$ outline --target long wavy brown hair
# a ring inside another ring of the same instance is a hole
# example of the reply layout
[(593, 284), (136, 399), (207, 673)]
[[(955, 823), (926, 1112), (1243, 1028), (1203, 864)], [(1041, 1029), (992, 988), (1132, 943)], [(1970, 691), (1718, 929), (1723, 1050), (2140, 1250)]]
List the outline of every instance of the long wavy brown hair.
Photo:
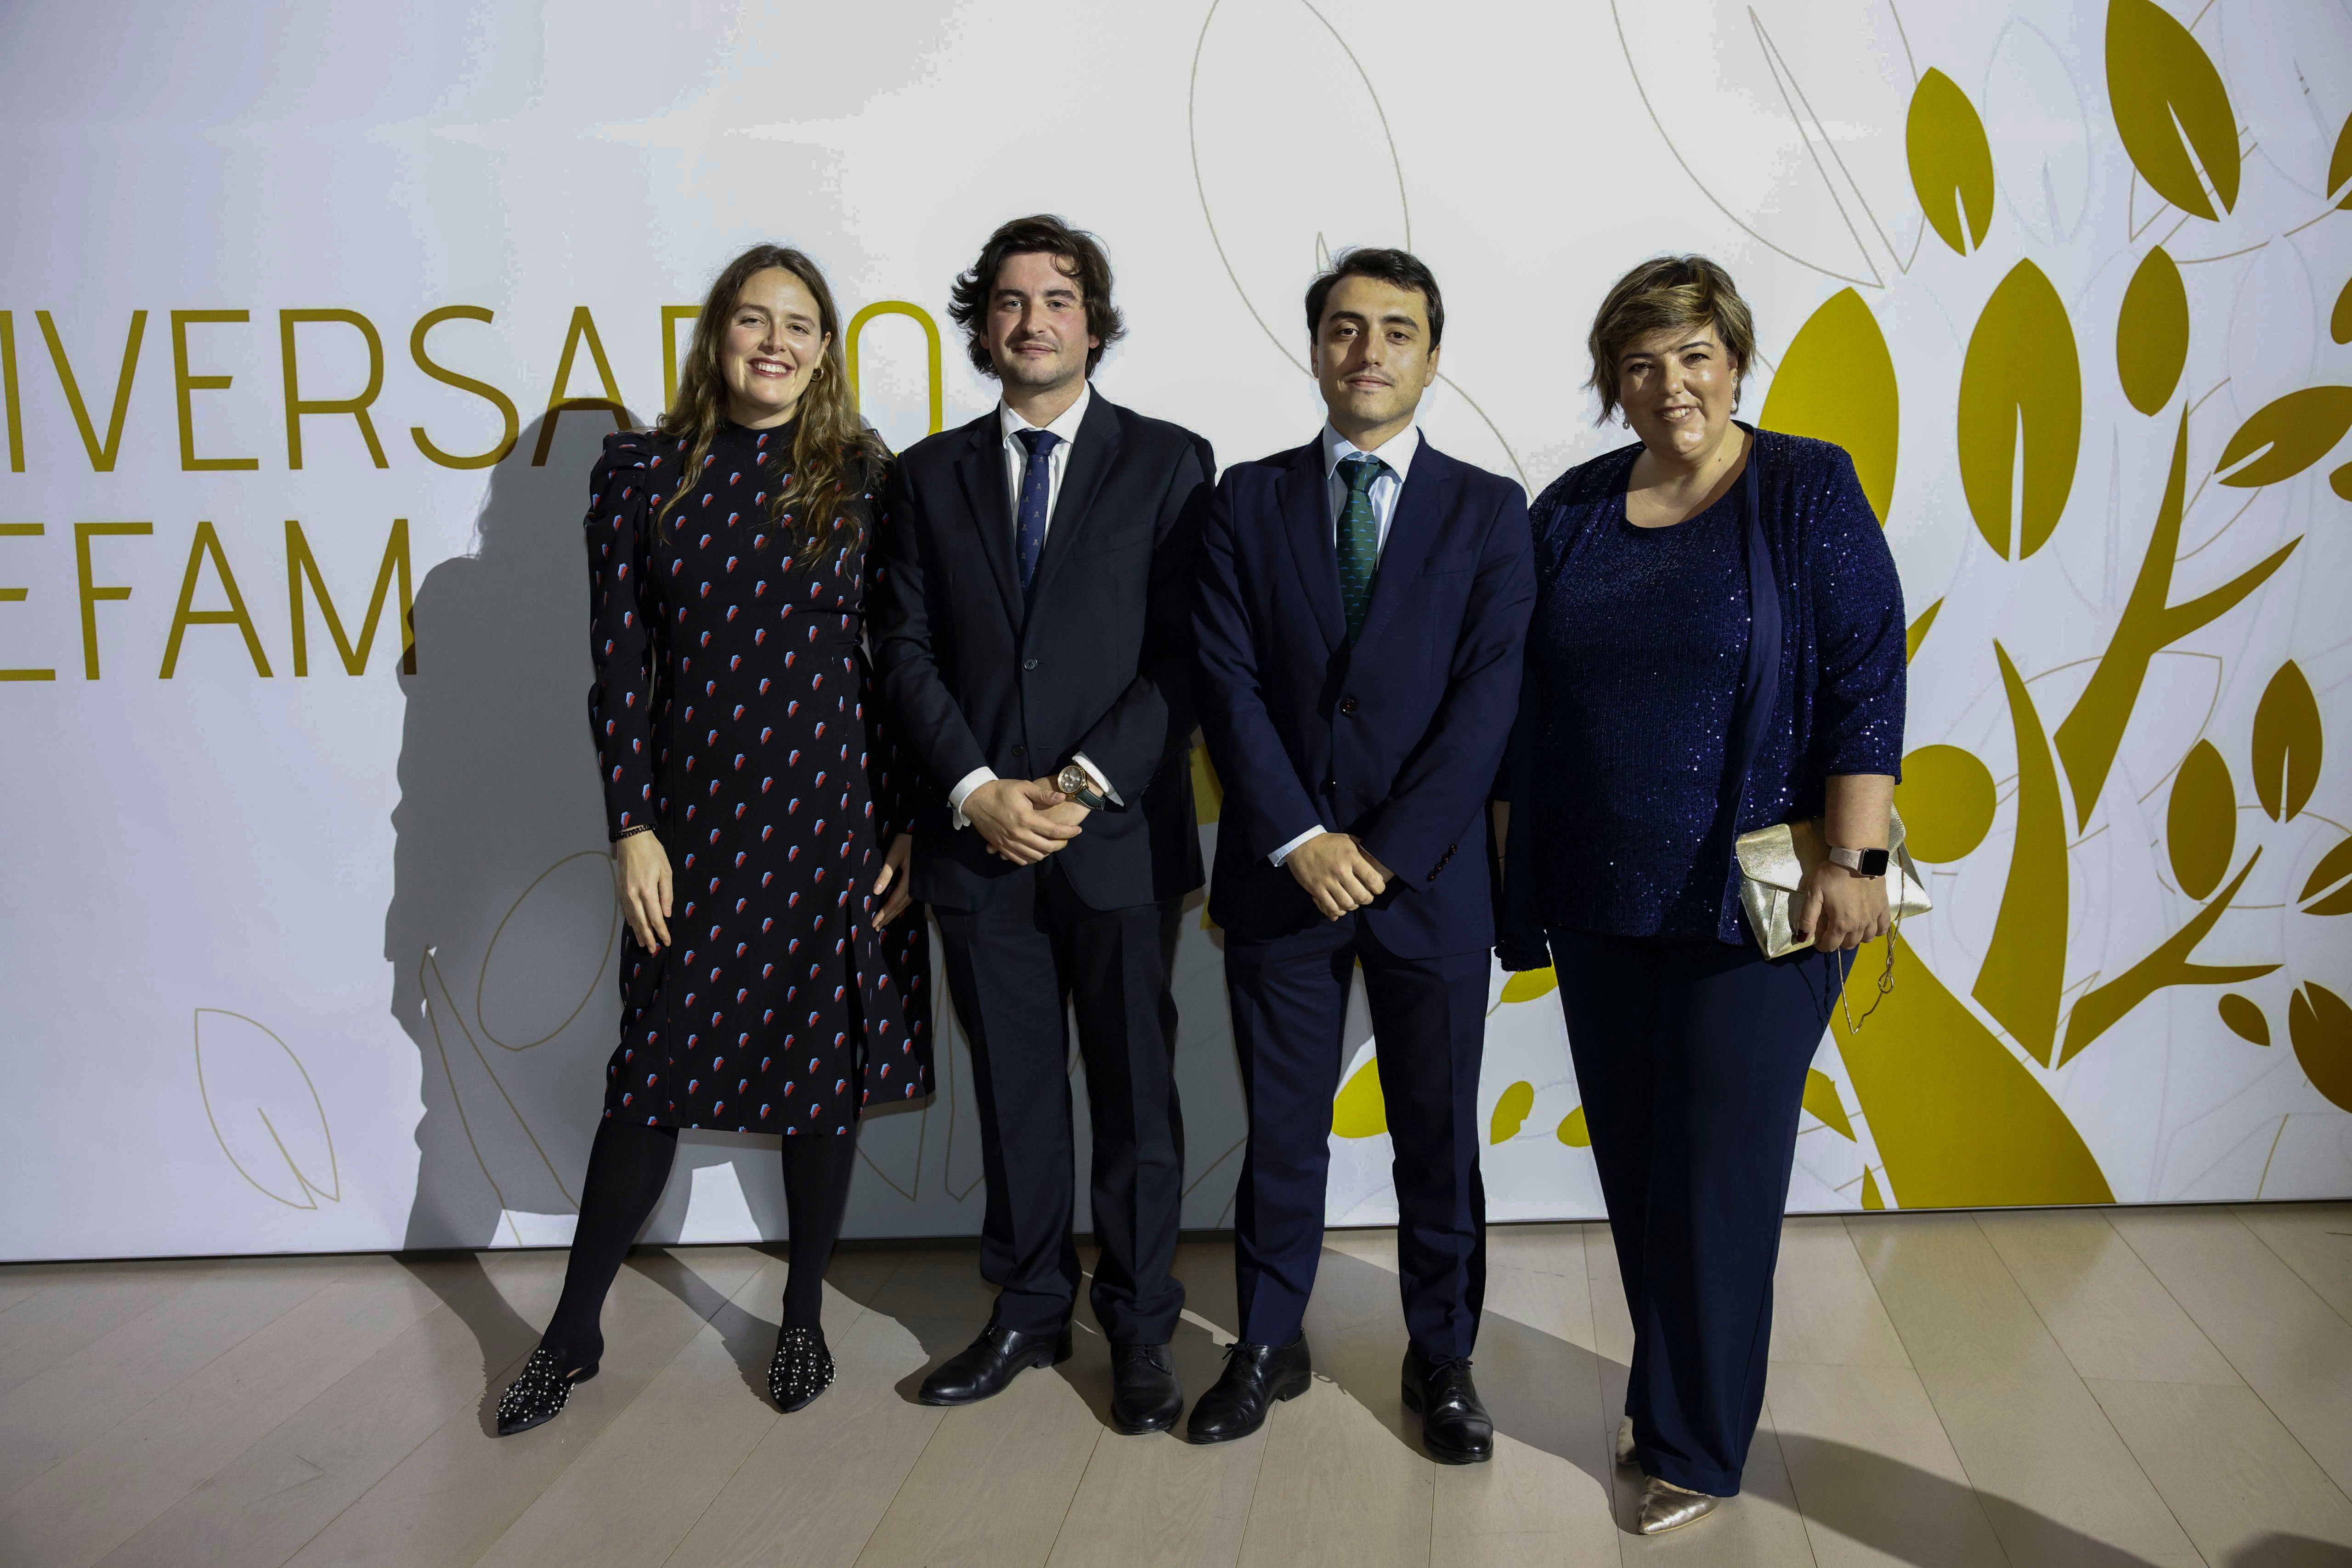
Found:
[(862, 419), (848, 382), (838, 312), (825, 278), (813, 259), (796, 249), (763, 243), (741, 253), (719, 274), (702, 306), (680, 373), (676, 399), (656, 426), (656, 432), (687, 444), (681, 487), (661, 509), (656, 521), (665, 520), (694, 489), (714, 440), (727, 419), (728, 390), (720, 362), (721, 345), (738, 298), (752, 276), (779, 267), (801, 280), (817, 304), (825, 347), (795, 410), (790, 480), (770, 505), (770, 520), (793, 541), (793, 556), (805, 570), (823, 559), (841, 528), (856, 526), (860, 512), (845, 513), (845, 502), (878, 482), (877, 467), (890, 457), (887, 448)]

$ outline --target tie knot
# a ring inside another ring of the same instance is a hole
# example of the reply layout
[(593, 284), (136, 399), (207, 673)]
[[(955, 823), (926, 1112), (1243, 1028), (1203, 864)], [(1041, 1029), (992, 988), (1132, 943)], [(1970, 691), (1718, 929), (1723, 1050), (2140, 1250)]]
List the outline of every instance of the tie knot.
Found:
[(1358, 453), (1341, 459), (1340, 466), (1352, 492), (1366, 496), (1379, 477), (1389, 471), (1386, 465), (1377, 457)]
[(1033, 459), (1049, 455), (1064, 439), (1047, 429), (1033, 427), (1019, 430), (1015, 434)]

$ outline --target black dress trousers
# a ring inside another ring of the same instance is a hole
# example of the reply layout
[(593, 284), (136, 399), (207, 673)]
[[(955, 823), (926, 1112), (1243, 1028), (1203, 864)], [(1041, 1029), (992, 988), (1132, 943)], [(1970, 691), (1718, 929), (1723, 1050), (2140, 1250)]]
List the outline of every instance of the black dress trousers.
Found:
[(1066, 1017), (1075, 1012), (1088, 1089), (1092, 1132), (1091, 1207), (1099, 1254), (1089, 1300), (1113, 1344), (1169, 1343), (1184, 1301), (1173, 1273), (1183, 1173), (1183, 1133), (1172, 1064), (1178, 1019), (1170, 984), (1181, 900), (1098, 911), (1083, 903), (1052, 857), (997, 881), (974, 909), (936, 908), (954, 1006), (971, 1049), (986, 1178), (981, 1272), (1000, 1291), (992, 1321), (1024, 1333), (1054, 1334), (1072, 1317), (1081, 1270), (1072, 1229), (1075, 1171)]
[(1275, 938), (1251, 941), (1227, 934), (1226, 973), (1234, 1038), (1247, 1106), (1248, 1139), (1235, 1206), (1237, 1298), (1243, 1342), (1280, 1345), (1297, 1336), (1316, 1275), (1323, 1236), (1333, 1101), (1339, 1087), (1349, 990), (1360, 963), (1378, 1047), (1377, 1063), (1393, 1147), (1401, 1292), (1410, 1344), (1426, 1358), (1470, 1356), (1484, 1301), (1486, 1224), (1476, 1103), (1490, 966), (1486, 949), (1426, 958), (1401, 958), (1383, 946), (1360, 914)]
[(1841, 963), (1813, 950), (1769, 962), (1755, 949), (1705, 939), (1668, 946), (1554, 931), (1549, 936), (1572, 1054), (1635, 1335), (1627, 1409), (1643, 1470), (1675, 1485), (1717, 1496), (1734, 1496), (1763, 1404), (1770, 1334), (1773, 1280), (1806, 1076), (1839, 998)]

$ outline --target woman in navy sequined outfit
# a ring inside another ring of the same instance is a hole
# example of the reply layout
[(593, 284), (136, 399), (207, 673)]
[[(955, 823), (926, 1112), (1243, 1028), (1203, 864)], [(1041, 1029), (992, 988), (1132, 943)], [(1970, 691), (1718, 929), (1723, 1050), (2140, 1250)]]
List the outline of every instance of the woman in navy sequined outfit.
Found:
[(610, 436), (592, 478), (587, 529), (595, 680), (589, 700), (628, 933), (623, 957), (623, 1016), (562, 1296), (541, 1345), (499, 1407), (502, 1434), (549, 1420), (601, 1358), (600, 1307), (628, 1247), (661, 1197), (681, 1127), (781, 1134), (791, 1254), (770, 1391), (786, 1411), (814, 1400), (833, 1375), (818, 1320), (822, 1280), (842, 1218), (862, 1106), (927, 1096), (932, 1081), (923, 924), (907, 911), (912, 778), (877, 714), (861, 640), (886, 450), (860, 421), (845, 382), (835, 310), (821, 273), (800, 253), (763, 245), (723, 271), (699, 317), (673, 409), (654, 431)]
[(1618, 1458), (1644, 1470), (1643, 1533), (1685, 1525), (1735, 1492), (1761, 1406), (1770, 1329), (1771, 1284), (1806, 1074), (1841, 991), (1845, 952), (1887, 931), (1886, 884), (1830, 863), (1809, 878), (1796, 914), (1813, 947), (1777, 962), (1761, 957), (1740, 909), (1732, 839), (1758, 826), (1822, 815), (1831, 846), (1884, 851), (1904, 731), (1906, 625), (1893, 559), (1846, 453), (1825, 442), (1756, 431), (1730, 418), (1754, 347), (1749, 314), (1725, 273), (1699, 256), (1647, 262), (1612, 288), (1592, 329), (1593, 385), (1642, 439), (1559, 478), (1531, 508), (1539, 585), (1508, 794), (1506, 967), (1553, 964), (1636, 1337)]

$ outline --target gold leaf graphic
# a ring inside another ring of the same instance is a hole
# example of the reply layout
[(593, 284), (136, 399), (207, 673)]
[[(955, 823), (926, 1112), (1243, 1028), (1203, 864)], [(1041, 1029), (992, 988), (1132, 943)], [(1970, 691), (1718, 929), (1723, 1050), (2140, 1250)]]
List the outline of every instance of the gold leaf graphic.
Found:
[(1802, 1097), (1803, 1109), (1812, 1114), (1825, 1125), (1851, 1141), (1855, 1139), (1853, 1129), (1833, 1081), (1817, 1069), (1809, 1069)]
[[(1958, 406), (1958, 446), (1964, 494), (1980, 534), (2005, 559), (2030, 558), (2046, 542), (2059, 522), (2068, 498), (2079, 453), (2082, 420), (2081, 373), (2074, 335), (2058, 294), (2041, 269), (2027, 259), (2013, 267), (1988, 301), (1972, 332), (1962, 369)], [(2017, 492), (2021, 516), (2011, 517), (2012, 493)]]
[(2118, 313), (2116, 347), (2118, 375), (2128, 402), (2143, 414), (2155, 415), (2171, 400), (2186, 360), (2190, 327), (2188, 300), (2179, 267), (2161, 246), (2152, 249), (2132, 277)]
[(1507, 979), (1501, 992), (1501, 1002), (1508, 1004), (1536, 999), (1552, 992), (1557, 987), (1557, 977), (1553, 967), (1515, 972)]
[(2347, 464), (2337, 468), (2331, 473), (2329, 481), (2331, 489), (2341, 498), (2352, 502), (2352, 464)]
[(2232, 992), (2224, 994), (2218, 1001), (2217, 1009), (2221, 1019), (2231, 1031), (2251, 1043), (2266, 1048), (2272, 1044), (2270, 1030), (2266, 1019), (2260, 1007), (2242, 994)]
[(1854, 288), (1845, 288), (1819, 307), (1800, 330), (1777, 368), (1759, 424), (1763, 429), (1832, 441), (1849, 453), (1864, 492), (1882, 527), (1888, 517), (1895, 474), (1899, 425), (1897, 383), (1891, 354), (1874, 316)]
[(1906, 827), (1909, 849), (1920, 860), (1945, 863), (1964, 858), (1981, 843), (1994, 821), (1998, 794), (1990, 770), (1974, 755), (1958, 747), (1934, 745), (1916, 749), (1902, 760), (1902, 779), (1895, 790), (1896, 807)]
[[(1905, 1205), (1916, 1207), (2111, 1203), (2114, 1195), (2082, 1137), (2036, 1079), (1897, 936), (1894, 937), (1899, 982), (1864, 1029), (1851, 1032), (1840, 1018), (1832, 1026), (1857, 1102), (1895, 1191)], [(1855, 956), (1855, 974), (1878, 974), (1885, 956), (1873, 945)]]
[(2198, 174), (2200, 163), (2224, 211), (2234, 208), (2241, 175), (2237, 119), (2221, 78), (2209, 57), (2184, 26), (2151, 0), (2110, 0), (2105, 37), (2105, 65), (2110, 101), (2122, 141), (2139, 174), (2158, 195), (2192, 215), (2214, 221), (2219, 217)]
[(1945, 601), (1940, 598), (1931, 603), (1906, 630), (1906, 664), (1916, 657), (1918, 650), (1931, 629)]
[(1865, 1211), (1882, 1211), (1887, 1207), (1873, 1170), (1866, 1166), (1864, 1176), (1862, 1198), (1862, 1206)]
[(2340, 292), (2330, 315), (2330, 333), (2334, 341), (2339, 344), (2352, 343), (2352, 281), (2348, 281)]
[(2314, 981), (2296, 990), (2290, 1002), (2289, 1032), (2296, 1057), (2312, 1085), (2336, 1106), (2352, 1112), (2352, 1009), (2340, 996)]
[(1384, 1097), (1379, 1077), (1377, 1057), (1371, 1057), (1349, 1078), (1335, 1099), (1333, 1110), (1333, 1131), (1340, 1137), (1355, 1139), (1375, 1136), (1387, 1131)]
[(1906, 123), (1906, 152), (1914, 188), (1930, 224), (1950, 249), (1964, 256), (1982, 245), (1993, 210), (1994, 172), (1990, 151), (1981, 120), (1963, 90), (1939, 69), (1931, 68), (1921, 78), (1912, 98)]
[(2070, 1014), (2063, 1048), (2056, 1065), (2063, 1065), (2158, 989), (2182, 985), (2232, 984), (2266, 976), (2281, 967), (2276, 964), (2210, 966), (2191, 962), (2192, 952), (2231, 905), (2262, 854), (2258, 847), (2227, 887), (2170, 937), (2124, 973), (2085, 994)]
[(2215, 470), (2225, 486), (2252, 487), (2280, 482), (2304, 471), (2325, 456), (2352, 426), (2352, 387), (2333, 385), (2306, 388), (2273, 401), (2247, 420), (2227, 444)]
[(2226, 874), (2233, 854), (2236, 831), (2236, 800), (2225, 761), (2210, 741), (2200, 740), (2188, 755), (2176, 776), (2168, 810), (2167, 839), (2171, 866), (2181, 890), (2192, 899), (2203, 901)]
[(1570, 1147), (1590, 1147), (1591, 1136), (1584, 1108), (1580, 1104), (1564, 1118), (1557, 1129), (1556, 1135), (1560, 1143)]
[(1490, 1144), (1498, 1145), (1517, 1134), (1533, 1106), (1535, 1092), (1531, 1083), (1521, 1081), (1513, 1082), (1498, 1099), (1490, 1119)]
[(595, 1000), (604, 996), (604, 977), (617, 946), (623, 917), (608, 851), (583, 851), (563, 858), (531, 882), (502, 917), (485, 948), (478, 977), (476, 1012), (484, 1038), (509, 1051), (529, 1051), (554, 1040)]
[(1222, 806), (1222, 784), (1208, 756), (1204, 744), (1192, 747), (1190, 758), (1197, 825), (1207, 825), (1219, 821)]
[(2265, 812), (2275, 821), (2293, 821), (2307, 803), (2319, 776), (2324, 747), (2321, 716), (2310, 685), (2296, 664), (2288, 660), (2273, 675), (2258, 704), (2252, 727), (2252, 764), (2256, 793)]
[(2352, 913), (2352, 837), (2348, 837), (2324, 856), (2311, 873), (2297, 898), (2304, 904), (2305, 913), (2319, 915), (2335, 915)]
[(2352, 115), (2347, 115), (2332, 152), (2327, 178), (2327, 192), (2339, 207), (2352, 207)]
[(255, 1189), (290, 1207), (317, 1209), (319, 1198), (341, 1202), (339, 1168), (322, 1105), (306, 1069), (285, 1041), (256, 1019), (220, 1009), (194, 1009), (194, 1045), (199, 1093), (213, 1130), (230, 1163)]
[(1973, 991), (1974, 998), (2037, 1060), (2053, 1066), (2069, 925), (2069, 870), (2063, 810), (2050, 747), (2029, 692), (2000, 643), (1994, 645), (2011, 715), (2018, 766), (2017, 822), (2011, 863), (1992, 936)]
[(2301, 541), (2293, 540), (2221, 587), (2180, 604), (2169, 603), (2182, 518), (2188, 417), (2184, 410), (2179, 423), (2167, 487), (2137, 577), (2107, 648), (2072, 712), (2055, 731), (2056, 748), (2066, 773), (2075, 808), (2077, 828), (2085, 826), (2096, 803), (2155, 654), (2226, 613), (2277, 570)]

